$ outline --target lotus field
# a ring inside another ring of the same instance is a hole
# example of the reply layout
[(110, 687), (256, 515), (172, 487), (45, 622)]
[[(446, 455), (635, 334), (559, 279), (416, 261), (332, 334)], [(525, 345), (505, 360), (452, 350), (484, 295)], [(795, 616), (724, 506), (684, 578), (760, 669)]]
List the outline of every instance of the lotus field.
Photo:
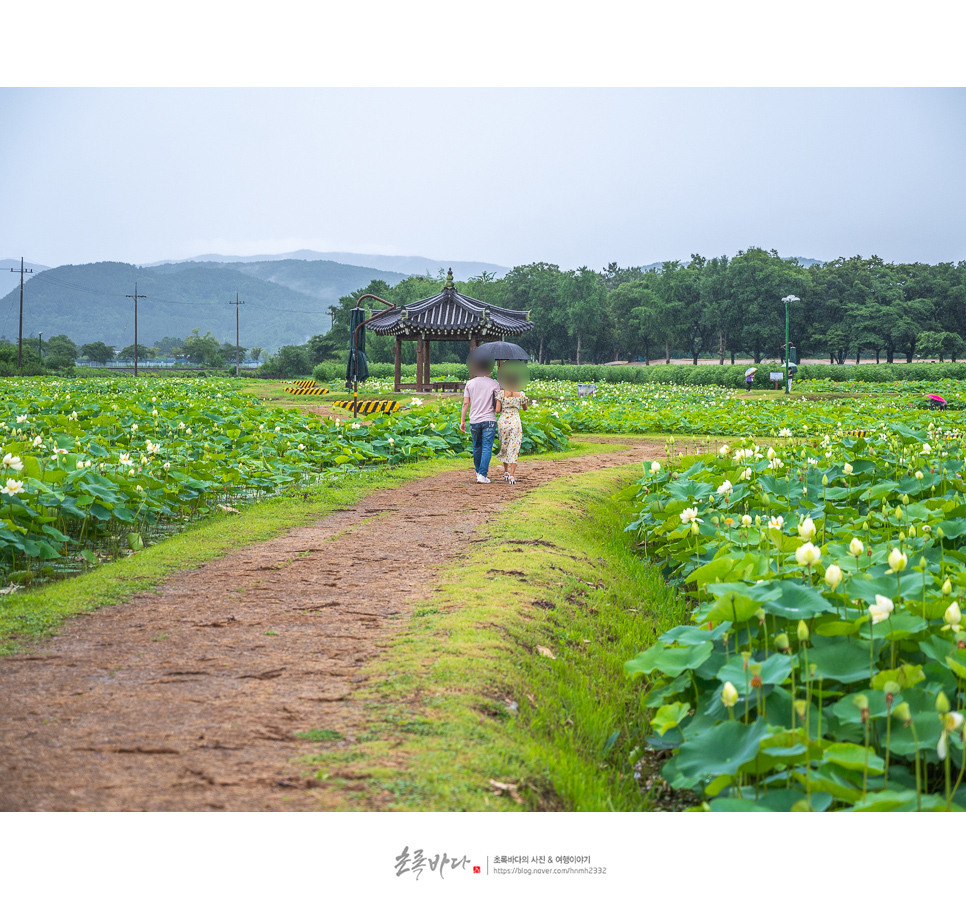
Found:
[(698, 792), (711, 810), (942, 810), (966, 806), (962, 710), (966, 685), (966, 640), (960, 604), (966, 603), (964, 462), (961, 438), (930, 426), (920, 431), (892, 421), (874, 437), (787, 438), (767, 447), (751, 438), (720, 446), (716, 454), (669, 464), (652, 463), (640, 484), (637, 513), (629, 526), (645, 554), (663, 563), (667, 578), (694, 593), (693, 625), (675, 627), (627, 665), (628, 673), (650, 681), (644, 705), (652, 710), (650, 746), (673, 752), (662, 773), (672, 787)]
[[(232, 511), (237, 503), (262, 499), (290, 487), (345, 472), (437, 456), (467, 456), (468, 437), (458, 431), (458, 405), (440, 409), (412, 399), (413, 407), (399, 416), (380, 416), (366, 422), (305, 416), (295, 409), (272, 408), (241, 394), (228, 380), (68, 380), (25, 378), (4, 380), (1, 391), (2, 472), (0, 503), (0, 573), (9, 581), (30, 581), (39, 574), (66, 573), (140, 547), (212, 510)], [(567, 445), (566, 428), (547, 410), (533, 413), (523, 451), (559, 449)]]

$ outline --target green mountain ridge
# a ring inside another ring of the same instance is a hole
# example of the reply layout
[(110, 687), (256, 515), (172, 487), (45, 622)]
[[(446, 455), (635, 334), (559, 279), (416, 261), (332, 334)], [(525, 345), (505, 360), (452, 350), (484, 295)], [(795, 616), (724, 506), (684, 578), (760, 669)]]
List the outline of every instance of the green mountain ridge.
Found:
[[(272, 352), (282, 345), (305, 342), (310, 336), (330, 329), (329, 307), (342, 295), (366, 286), (372, 278), (388, 274), (360, 267), (341, 266), (330, 283), (324, 280), (324, 265), (314, 275), (301, 273), (298, 266), (285, 266), (275, 275), (307, 289), (336, 292), (337, 296), (322, 297), (256, 276), (265, 270), (254, 264), (248, 273), (233, 266), (188, 264), (147, 269), (121, 262), (101, 262), (82, 265), (67, 265), (30, 275), (25, 285), (24, 336), (66, 334), (79, 345), (98, 340), (120, 348), (134, 342), (134, 307), (132, 298), (136, 282), (139, 294), (147, 295), (138, 305), (138, 340), (147, 346), (167, 336), (183, 338), (194, 328), (210, 332), (221, 341), (235, 342), (235, 307), (229, 303), (237, 294), (244, 303), (240, 309), (241, 344), (247, 347), (260, 346)], [(19, 290), (12, 290), (0, 299), (0, 336), (13, 340), (18, 336)], [(404, 276), (392, 274), (387, 280), (396, 282)]]

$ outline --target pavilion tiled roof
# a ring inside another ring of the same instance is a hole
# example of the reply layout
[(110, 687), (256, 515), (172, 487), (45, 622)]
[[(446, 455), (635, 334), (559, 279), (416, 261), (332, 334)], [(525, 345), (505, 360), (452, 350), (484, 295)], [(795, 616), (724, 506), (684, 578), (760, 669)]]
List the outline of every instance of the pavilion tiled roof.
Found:
[(368, 323), (366, 327), (379, 335), (418, 335), (422, 334), (519, 336), (535, 327), (529, 319), (529, 312), (504, 309), (459, 293), (455, 287), (450, 269), (445, 287), (440, 294), (390, 311)]

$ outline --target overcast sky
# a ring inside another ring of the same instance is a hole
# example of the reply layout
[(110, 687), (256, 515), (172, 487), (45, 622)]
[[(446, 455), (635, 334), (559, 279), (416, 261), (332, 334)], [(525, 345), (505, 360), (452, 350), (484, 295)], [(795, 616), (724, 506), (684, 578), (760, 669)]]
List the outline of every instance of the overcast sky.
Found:
[(0, 94), (1, 258), (21, 257), (48, 265), (108, 260), (142, 263), (212, 252), (241, 255), (309, 249), (413, 255), (443, 260), (484, 260), (508, 266), (546, 260), (567, 268), (727, 254), (755, 245), (821, 260), (858, 253), (898, 261), (953, 261), (966, 258), (966, 91), (925, 89), (622, 89), (475, 90), (1, 89)]

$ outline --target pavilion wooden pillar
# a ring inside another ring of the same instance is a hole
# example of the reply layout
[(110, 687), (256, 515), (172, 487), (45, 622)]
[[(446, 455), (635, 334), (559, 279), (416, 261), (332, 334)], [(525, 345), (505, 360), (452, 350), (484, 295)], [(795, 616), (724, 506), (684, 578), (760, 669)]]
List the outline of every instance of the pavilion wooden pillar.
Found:
[(424, 359), (423, 363), (424, 377), (424, 385), (427, 392), (431, 391), (431, 376), (430, 367), (431, 363), (430, 359), (431, 349), (431, 343), (429, 339), (424, 339)]
[(417, 392), (421, 391), (423, 374), (423, 342), (422, 338), (417, 338), (415, 343), (416, 347), (416, 388)]
[(400, 392), (401, 380), (401, 368), (402, 352), (401, 339), (396, 335), (394, 349), (394, 392)]
[(470, 352), (474, 351), (478, 346), (478, 341), (475, 336), (471, 336), (469, 342), (470, 342), (469, 347)]

